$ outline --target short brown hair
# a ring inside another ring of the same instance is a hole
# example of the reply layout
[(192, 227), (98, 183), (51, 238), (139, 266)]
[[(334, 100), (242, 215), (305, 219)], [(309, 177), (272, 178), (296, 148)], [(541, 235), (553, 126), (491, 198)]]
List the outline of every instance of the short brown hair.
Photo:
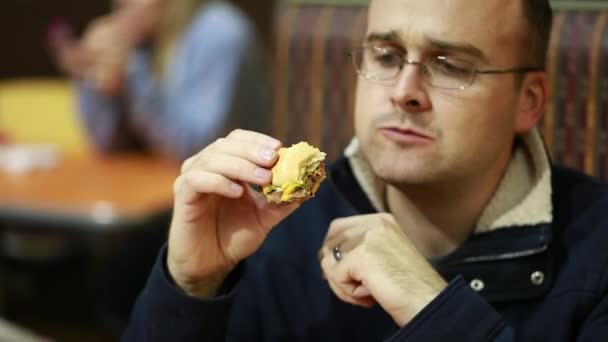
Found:
[(522, 0), (522, 6), (524, 18), (527, 25), (526, 34), (522, 42), (522, 62), (531, 66), (540, 67), (545, 67), (548, 48), (551, 31), (553, 16), (552, 10), (548, 0)]

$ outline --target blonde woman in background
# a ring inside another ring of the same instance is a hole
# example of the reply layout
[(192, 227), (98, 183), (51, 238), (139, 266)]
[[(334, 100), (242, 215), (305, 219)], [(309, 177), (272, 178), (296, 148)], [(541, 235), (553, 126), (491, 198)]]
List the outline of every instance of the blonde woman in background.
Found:
[(267, 81), (269, 77), (255, 29), (249, 19), (237, 8), (228, 2), (196, 0), (118, 0), (114, 12), (91, 23), (80, 40), (71, 39), (68, 35), (56, 31), (52, 39), (59, 65), (78, 81), (79, 107), (83, 121), (95, 145), (100, 151), (109, 152), (137, 147), (162, 153), (176, 160), (184, 159), (236, 126), (265, 131), (269, 87)]

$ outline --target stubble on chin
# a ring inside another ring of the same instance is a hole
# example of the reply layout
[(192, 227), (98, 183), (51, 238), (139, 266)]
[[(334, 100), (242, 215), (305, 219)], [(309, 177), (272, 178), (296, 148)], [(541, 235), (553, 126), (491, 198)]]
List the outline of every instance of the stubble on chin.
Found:
[(362, 148), (362, 155), (374, 173), (375, 177), (379, 178), (382, 182), (400, 187), (403, 186), (422, 185), (433, 181), (436, 177), (436, 167), (432, 167), (432, 160), (423, 160), (420, 155), (417, 157), (406, 151), (394, 146), (383, 146), (383, 143), (375, 143)]

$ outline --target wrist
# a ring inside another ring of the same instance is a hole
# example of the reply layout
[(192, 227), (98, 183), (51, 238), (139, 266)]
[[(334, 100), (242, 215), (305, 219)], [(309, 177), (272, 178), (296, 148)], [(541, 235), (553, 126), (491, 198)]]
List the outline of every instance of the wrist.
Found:
[(188, 296), (202, 299), (211, 298), (217, 296), (229, 272), (220, 271), (203, 277), (191, 278), (186, 278), (178, 276), (180, 272), (175, 271), (175, 268), (168, 260), (167, 265), (167, 270), (169, 281), (180, 290)]
[(396, 312), (392, 317), (399, 327), (403, 327), (407, 324), (436, 298), (438, 297), (443, 290), (447, 287), (447, 283), (442, 278), (438, 276), (439, 277), (431, 282), (425, 283), (419, 290), (415, 291), (410, 290), (409, 295), (411, 299), (405, 308)]
[(176, 286), (178, 286), (183, 292), (189, 296), (202, 299), (211, 298), (217, 296), (222, 285), (226, 277), (224, 274), (217, 274), (200, 281), (196, 282), (179, 282), (175, 281)]

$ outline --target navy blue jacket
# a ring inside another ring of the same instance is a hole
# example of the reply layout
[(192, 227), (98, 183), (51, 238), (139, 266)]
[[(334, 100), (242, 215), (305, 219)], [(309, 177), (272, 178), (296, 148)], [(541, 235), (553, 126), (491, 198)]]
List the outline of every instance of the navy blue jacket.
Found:
[(329, 182), (325, 182), (316, 197), (306, 203), (271, 232), (261, 249), (235, 270), (226, 281), (223, 294), (211, 301), (188, 298), (171, 284), (165, 267), (166, 249), (162, 251), (146, 286), (138, 299), (128, 327), (123, 337), (124, 341), (431, 341), (608, 341), (608, 186), (576, 172), (554, 167), (552, 173), (554, 220), (552, 224), (507, 228), (473, 236), (451, 254), (434, 262), (435, 267), (449, 283), (448, 287), (401, 330), (380, 306), (368, 309), (341, 302), (332, 292), (322, 277), (317, 255), (330, 223), (335, 218), (376, 212), (354, 178), (346, 158), (332, 166)]

